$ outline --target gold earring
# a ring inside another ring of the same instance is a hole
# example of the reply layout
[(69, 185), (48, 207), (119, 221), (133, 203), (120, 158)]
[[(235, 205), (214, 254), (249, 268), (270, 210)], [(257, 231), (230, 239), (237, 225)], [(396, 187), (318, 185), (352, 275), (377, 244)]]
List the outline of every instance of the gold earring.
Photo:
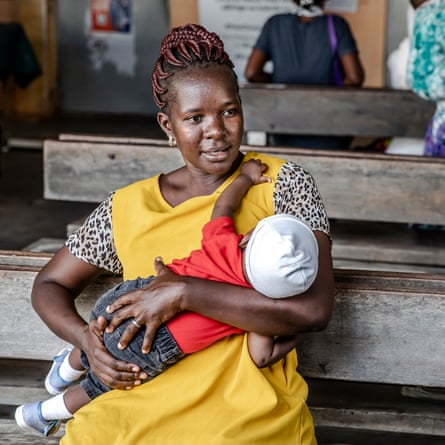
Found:
[(171, 135), (169, 135), (168, 143), (169, 147), (176, 147), (176, 139)]

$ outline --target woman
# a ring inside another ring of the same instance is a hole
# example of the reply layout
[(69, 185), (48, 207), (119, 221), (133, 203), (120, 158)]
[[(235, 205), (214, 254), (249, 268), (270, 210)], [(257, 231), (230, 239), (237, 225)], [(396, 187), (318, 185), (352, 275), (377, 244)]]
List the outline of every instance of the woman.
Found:
[[(111, 331), (125, 319), (132, 318), (119, 344), (124, 349), (140, 326), (146, 329), (144, 347), (149, 347), (157, 327), (182, 311), (193, 311), (245, 330), (273, 336), (282, 336), (323, 329), (329, 321), (333, 304), (333, 276), (328, 222), (323, 204), (311, 176), (296, 165), (274, 157), (250, 153), (244, 155), (239, 151), (243, 133), (243, 117), (236, 76), (232, 64), (218, 36), (195, 24), (173, 29), (165, 38), (152, 77), (154, 99), (159, 108), (158, 121), (172, 145), (176, 145), (184, 158), (184, 166), (174, 171), (141, 181), (116, 191), (93, 212), (85, 223), (37, 276), (32, 293), (34, 308), (56, 334), (85, 351), (92, 370), (105, 384), (124, 391), (112, 391), (99, 397), (80, 410), (67, 426), (62, 445), (95, 444), (135, 445), (148, 443), (215, 444), (315, 444), (313, 423), (306, 405), (307, 385), (295, 370), (297, 365), (295, 350), (270, 368), (258, 369), (250, 359), (244, 335), (232, 336), (186, 358), (148, 384), (139, 386), (144, 377), (135, 365), (114, 360), (105, 350), (99, 334), (106, 329)], [(294, 214), (308, 223), (313, 230), (319, 244), (319, 272), (313, 285), (306, 293), (276, 302), (250, 289), (200, 279), (175, 275), (161, 264), (154, 270), (153, 257), (161, 254), (168, 263), (175, 257), (182, 257), (199, 246), (202, 225), (209, 219), (215, 199), (236, 175), (242, 162), (255, 156), (269, 165), (266, 174), (274, 180), (258, 190), (251, 188), (235, 218), (238, 230), (245, 233), (261, 218), (276, 213)], [(86, 325), (74, 308), (75, 297), (104, 269), (123, 274), (125, 280), (157, 273), (159, 277), (145, 288), (124, 295), (109, 308), (116, 315), (107, 327), (103, 318)]]
[(416, 10), (410, 48), (408, 68), (408, 81), (413, 91), (423, 98), (436, 102), (436, 110), (428, 126), (425, 137), (424, 156), (445, 157), (445, 16), (444, 12), (445, 6), (445, 0), (411, 0), (412, 7)]
[[(297, 8), (295, 14), (280, 14), (270, 17), (264, 25), (247, 62), (244, 75), (249, 82), (265, 82), (310, 85), (330, 85), (361, 86), (364, 80), (364, 72), (353, 35), (347, 21), (339, 16), (326, 16), (323, 11), (325, 0), (294, 0)], [(272, 145), (286, 145), (313, 148), (348, 148), (351, 138), (342, 138), (283, 135), (275, 135), (271, 139)], [(340, 72), (341, 80), (336, 82), (335, 69), (335, 62), (338, 58), (341, 66)], [(273, 61), (273, 68), (270, 74), (263, 71), (267, 61)], [(332, 36), (336, 38), (336, 50), (334, 51), (332, 45)]]

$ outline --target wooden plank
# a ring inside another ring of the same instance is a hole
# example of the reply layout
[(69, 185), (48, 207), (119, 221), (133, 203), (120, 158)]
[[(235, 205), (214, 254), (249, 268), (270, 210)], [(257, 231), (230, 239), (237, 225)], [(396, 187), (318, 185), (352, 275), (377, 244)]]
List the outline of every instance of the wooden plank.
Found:
[[(443, 402), (438, 402), (433, 399), (421, 399), (401, 395), (405, 387), (397, 385), (388, 385), (324, 380), (307, 378), (309, 389), (308, 405), (313, 415), (317, 433), (331, 439), (329, 443), (362, 444), (406, 444), (443, 443), (439, 441), (430, 442), (430, 438), (439, 438), (444, 436), (444, 417)], [(366, 432), (372, 434), (381, 433), (375, 441), (364, 441), (359, 439), (359, 435)], [(323, 430), (342, 431), (343, 440), (334, 440), (332, 434), (325, 435)], [(345, 439), (345, 435), (354, 433), (354, 439), (351, 443)], [(411, 440), (405, 442), (399, 435), (409, 435), (404, 437)], [(384, 439), (383, 434), (390, 436)], [(418, 387), (408, 387), (413, 390)]]
[(63, 141), (74, 142), (72, 141), (83, 142), (110, 143), (119, 144), (150, 145), (162, 147), (166, 147), (166, 141), (160, 139), (146, 138), (135, 137), (117, 136), (108, 136), (93, 134), (82, 134), (62, 133), (58, 135), (58, 141)]
[(301, 335), (297, 349), (299, 353), (299, 368), (303, 375), (314, 378), (327, 378), (366, 382), (444, 387), (445, 382), (442, 371), (445, 365), (445, 276), (432, 275), (336, 270), (336, 305), (332, 319), (327, 329), (322, 332)]
[(303, 167), (313, 175), (325, 203), (330, 218), (369, 221), (379, 221), (397, 223), (411, 223), (444, 224), (445, 195), (442, 188), (445, 181), (445, 159), (411, 156), (338, 152), (304, 149), (289, 149), (266, 147), (251, 147), (254, 151), (270, 153), (295, 162)]
[[(272, 154), (293, 161), (307, 169), (314, 176), (331, 218), (371, 221), (385, 221), (406, 223), (444, 224), (445, 195), (442, 188), (445, 181), (445, 159), (425, 157), (338, 152), (318, 150), (243, 146), (242, 149)], [(182, 162), (179, 152), (163, 146), (114, 144), (86, 142), (67, 142), (47, 140), (44, 144), (44, 198), (51, 199), (97, 202), (105, 198), (109, 192), (131, 182), (151, 176), (161, 171), (167, 171), (178, 167)]]
[(3, 268), (10, 266), (17, 269), (17, 270), (23, 267), (29, 270), (38, 270), (42, 267), (48, 262), (52, 255), (47, 253), (35, 253), (23, 251), (7, 250), (0, 250), (0, 266)]
[[(336, 306), (330, 326), (323, 332), (302, 335), (298, 348), (301, 373), (309, 377), (316, 378), (444, 387), (443, 371), (445, 363), (445, 276), (424, 274), (403, 274), (365, 271), (335, 270)], [(65, 344), (52, 334), (34, 312), (30, 304), (30, 291), (36, 272), (35, 267), (14, 270), (8, 265), (0, 268), (0, 278), (2, 285), (0, 291), (3, 319), (0, 325), (0, 357), (42, 360), (48, 360)], [(86, 319), (93, 302), (120, 279), (116, 277), (102, 276), (87, 288), (79, 299), (78, 307)], [(37, 335), (39, 342), (33, 341)]]
[(333, 257), (337, 260), (361, 261), (370, 263), (377, 262), (385, 262), (394, 265), (416, 266), (420, 265), (433, 268), (439, 265), (445, 266), (445, 231), (439, 230), (419, 230), (405, 225), (380, 223), (333, 221), (331, 225), (331, 232), (333, 239)]
[(423, 100), (410, 91), (369, 88), (300, 87), (296, 85), (272, 84), (243, 84), (240, 90), (243, 103), (246, 131), (265, 131), (269, 133), (305, 134), (324, 135), (346, 135), (368, 137), (392, 137), (396, 136), (415, 137), (424, 137), (430, 119), (434, 112), (434, 103)]
[(0, 430), (1, 444), (4, 445), (43, 445), (41, 444), (55, 445), (59, 443), (60, 439), (63, 436), (64, 428), (63, 424), (56, 436), (44, 438), (30, 431), (23, 430), (17, 426), (14, 420), (10, 419), (0, 419)]
[(25, 386), (10, 386), (0, 385), (0, 405), (19, 405), (27, 403), (34, 402), (40, 400), (45, 400), (49, 397), (48, 393), (42, 384), (42, 388), (37, 388)]
[(44, 143), (44, 199), (54, 199), (93, 202), (98, 202), (106, 198), (109, 192), (135, 181), (155, 175), (163, 171), (168, 171), (183, 165), (182, 158), (178, 150), (172, 149), (165, 145), (161, 146), (86, 142), (67, 142), (47, 140)]
[[(30, 298), (32, 285), (39, 268), (32, 265), (26, 265), (22, 266), (6, 264), (0, 266), (0, 300), (2, 306), (0, 332), (0, 358), (16, 358), (40, 360), (51, 360), (54, 354), (66, 344), (55, 336), (45, 325), (32, 308)], [(119, 281), (117, 277), (103, 276), (89, 286), (85, 290), (76, 301), (76, 305), (84, 318), (88, 319), (90, 310), (94, 302), (101, 294)]]
[(388, 410), (384, 409), (376, 410), (321, 407), (310, 407), (316, 427), (344, 428), (355, 430), (360, 430), (377, 431), (391, 433), (418, 434), (445, 437), (445, 421), (442, 410), (434, 412), (428, 412), (422, 411), (417, 413), (401, 412), (398, 410)]
[(424, 273), (435, 274), (445, 274), (445, 267), (439, 266), (427, 266), (423, 264), (413, 264), (393, 263), (378, 261), (367, 261), (356, 259), (357, 260), (339, 259), (334, 256), (333, 259), (334, 268), (341, 269), (364, 270), (395, 272)]

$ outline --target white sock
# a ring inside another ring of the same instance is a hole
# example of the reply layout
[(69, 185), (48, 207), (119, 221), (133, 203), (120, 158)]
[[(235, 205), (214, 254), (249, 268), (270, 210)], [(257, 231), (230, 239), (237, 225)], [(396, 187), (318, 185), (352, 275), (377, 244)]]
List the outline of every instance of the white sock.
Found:
[(63, 361), (60, 366), (59, 370), (59, 374), (62, 379), (68, 382), (74, 382), (78, 380), (86, 371), (87, 370), (78, 370), (72, 367), (69, 362), (69, 354), (68, 354)]
[(63, 396), (63, 394), (59, 394), (47, 400), (42, 402), (41, 409), (42, 414), (43, 418), (47, 420), (56, 419), (68, 419), (72, 417), (72, 413), (70, 413), (66, 407)]

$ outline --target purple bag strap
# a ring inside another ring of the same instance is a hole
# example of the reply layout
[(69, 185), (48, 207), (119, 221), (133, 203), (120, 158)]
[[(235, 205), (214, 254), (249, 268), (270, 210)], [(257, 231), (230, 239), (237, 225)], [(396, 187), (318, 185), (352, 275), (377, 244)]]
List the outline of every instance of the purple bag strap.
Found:
[(337, 39), (336, 35), (334, 22), (333, 17), (330, 13), (327, 17), (328, 22), (328, 26), (330, 42), (331, 47), (333, 54), (336, 54), (337, 50)]
[(329, 14), (327, 17), (328, 25), (329, 36), (331, 49), (334, 57), (333, 67), (334, 75), (334, 84), (339, 86), (343, 85), (343, 76), (337, 51), (337, 39), (334, 22), (333, 15)]

